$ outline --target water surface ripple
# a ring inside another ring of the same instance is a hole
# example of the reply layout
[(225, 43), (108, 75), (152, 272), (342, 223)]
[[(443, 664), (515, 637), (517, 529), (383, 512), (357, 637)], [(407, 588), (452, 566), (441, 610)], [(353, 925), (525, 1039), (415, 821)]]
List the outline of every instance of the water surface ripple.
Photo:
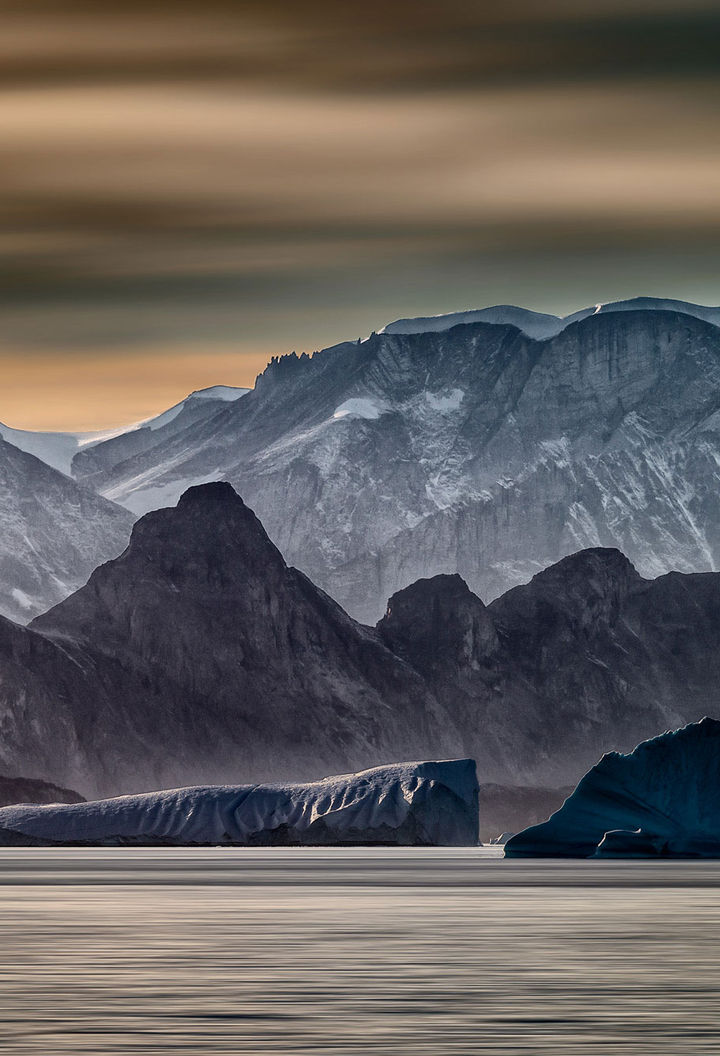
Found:
[(635, 1054), (706, 1054), (720, 1051), (720, 862), (504, 862), (481, 850), (72, 850), (6, 850), (0, 853), (0, 1052), (14, 1054), (234, 1054), (406, 1054), (412, 1056)]

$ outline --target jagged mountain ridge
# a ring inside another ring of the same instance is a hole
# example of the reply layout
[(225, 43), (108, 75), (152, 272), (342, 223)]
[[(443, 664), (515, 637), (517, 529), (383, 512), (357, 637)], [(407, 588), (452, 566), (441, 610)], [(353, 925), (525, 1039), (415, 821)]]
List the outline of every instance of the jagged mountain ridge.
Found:
[(376, 630), (358, 624), (299, 571), (287, 566), (252, 512), (225, 482), (189, 489), (176, 509), (157, 510), (138, 521), (125, 554), (96, 570), (87, 585), (26, 628), (0, 621), (0, 769), (37, 774), (90, 796), (193, 784), (314, 779), (398, 759), (466, 756), (476, 759), (483, 784), (563, 786), (575, 781), (604, 750), (625, 750), (666, 728), (720, 711), (720, 574), (672, 574), (647, 582), (617, 550), (593, 549), (566, 559), (486, 607), (457, 575), (421, 581), (394, 596)]
[(377, 626), (385, 642), (420, 673), (463, 730), (475, 725), (484, 731), (479, 766), (480, 780), (508, 781), (494, 769), (498, 766), (520, 782), (561, 786), (577, 779), (604, 751), (632, 749), (638, 742), (665, 729), (720, 712), (720, 574), (667, 574), (654, 580), (643, 579), (623, 554), (613, 549), (589, 549), (567, 557), (484, 607), (458, 576), (440, 576), (415, 583), (390, 599), (387, 614)]
[(678, 311), (625, 309), (596, 313), (569, 325), (551, 339), (537, 341), (510, 326), (484, 323), (461, 324), (445, 331), (414, 334), (377, 334), (363, 342), (342, 344), (318, 354), (274, 360), (242, 401), (94, 479), (102, 493), (139, 511), (174, 499), (188, 482), (224, 478), (242, 491), (283, 553), (356, 617), (370, 623), (380, 617), (386, 597), (419, 577), (459, 572), (475, 592), (489, 600), (567, 554), (588, 546), (619, 546), (648, 577), (670, 570), (699, 571), (720, 568), (720, 327)]

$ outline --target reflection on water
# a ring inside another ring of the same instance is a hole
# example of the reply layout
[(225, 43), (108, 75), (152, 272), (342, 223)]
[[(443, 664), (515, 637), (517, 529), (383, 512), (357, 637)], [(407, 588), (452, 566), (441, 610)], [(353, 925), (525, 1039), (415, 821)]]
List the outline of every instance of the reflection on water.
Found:
[(720, 863), (508, 862), (483, 856), (482, 851), (147, 851), (4, 851), (0, 856), (0, 1052), (15, 1054), (326, 1054), (555, 1054), (707, 1054), (720, 1051)]

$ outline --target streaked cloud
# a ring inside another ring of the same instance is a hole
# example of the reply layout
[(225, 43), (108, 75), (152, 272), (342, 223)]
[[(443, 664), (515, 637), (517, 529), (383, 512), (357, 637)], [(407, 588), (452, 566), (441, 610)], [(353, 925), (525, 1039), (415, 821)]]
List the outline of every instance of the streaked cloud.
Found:
[[(121, 7), (43, 0), (32, 5), (5, 3), (0, 55), (0, 357), (6, 379), (0, 418), (15, 425), (103, 425), (146, 415), (204, 383), (249, 383), (270, 353), (317, 347), (367, 332), (395, 316), (435, 312), (510, 300), (561, 312), (591, 301), (651, 292), (717, 302), (720, 217), (720, 58), (715, 47), (720, 14), (713, 3), (507, 3), (495, 12), (485, 3), (450, 2), (343, 5), (335, 2), (127, 3)], [(23, 398), (24, 375), (34, 394)]]

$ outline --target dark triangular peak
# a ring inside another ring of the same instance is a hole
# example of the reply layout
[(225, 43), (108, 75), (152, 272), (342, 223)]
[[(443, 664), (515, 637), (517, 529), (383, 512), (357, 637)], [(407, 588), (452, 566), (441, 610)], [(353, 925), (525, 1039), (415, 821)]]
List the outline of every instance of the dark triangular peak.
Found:
[(626, 556), (617, 548), (588, 548), (565, 558), (534, 576), (530, 583), (514, 588), (492, 603), (488, 608), (497, 626), (508, 627), (532, 626), (534, 634), (546, 636), (554, 627), (567, 624), (575, 630), (589, 629), (600, 624), (612, 624), (617, 618), (622, 605), (630, 593), (647, 585)]
[(228, 483), (214, 482), (187, 489), (175, 507), (152, 511), (135, 524), (127, 550), (117, 559), (96, 569), (86, 586), (35, 621), (34, 627), (43, 633), (68, 634), (73, 637), (97, 637), (98, 626), (113, 627), (120, 633), (137, 635), (143, 617), (153, 624), (162, 612), (165, 620), (182, 610), (197, 609), (196, 619), (203, 610), (211, 628), (216, 619), (227, 616), (228, 606), (258, 604), (260, 595), (275, 588), (289, 570), (257, 517)]
[(210, 505), (217, 504), (246, 508), (241, 498), (229, 482), (223, 481), (213, 481), (188, 488), (180, 498), (177, 504), (177, 509), (198, 508), (206, 508)]
[[(189, 489), (175, 507), (149, 513), (138, 522), (125, 554), (97, 569), (85, 587), (34, 622), (37, 639), (52, 638), (106, 689), (109, 701), (97, 736), (107, 739), (114, 777), (98, 776), (100, 787), (126, 790), (135, 777), (159, 785), (259, 779), (266, 773), (281, 777), (358, 769), (384, 758), (420, 758), (431, 744), (443, 755), (457, 754), (449, 720), (418, 675), (388, 649), (371, 629), (360, 626), (298, 570), (287, 566), (254, 514), (228, 484), (217, 482)], [(125, 746), (133, 736), (132, 758)], [(93, 683), (89, 699), (99, 697)]]
[(440, 574), (431, 578), (421, 579), (393, 595), (389, 600), (386, 614), (376, 627), (386, 644), (420, 671), (430, 676), (447, 667), (475, 668), (484, 665), (497, 648), (497, 637), (493, 623), (486, 607), (459, 575)]
[(179, 499), (176, 507), (155, 511), (145, 516), (135, 525), (127, 553), (150, 556), (159, 551), (165, 551), (170, 537), (176, 553), (195, 553), (196, 560), (190, 562), (183, 570), (186, 575), (197, 573), (203, 557), (215, 567), (222, 553), (227, 574), (238, 572), (238, 563), (247, 566), (246, 572), (258, 571), (253, 563), (258, 560), (284, 564), (282, 557), (270, 540), (261, 522), (228, 482), (218, 481), (190, 487)]

